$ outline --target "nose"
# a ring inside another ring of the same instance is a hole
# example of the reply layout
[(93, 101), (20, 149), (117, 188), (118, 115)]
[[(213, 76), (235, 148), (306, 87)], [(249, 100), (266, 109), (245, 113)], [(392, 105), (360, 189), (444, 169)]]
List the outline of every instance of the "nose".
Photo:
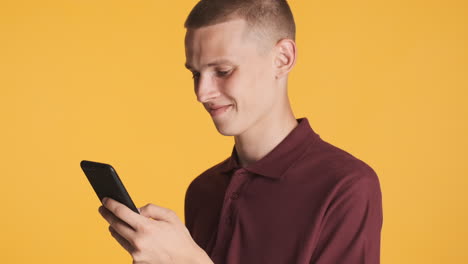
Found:
[(197, 97), (197, 101), (202, 102), (200, 103), (205, 103), (216, 98), (220, 95), (220, 93), (215, 80), (208, 75), (203, 76), (205, 75), (200, 74), (199, 78), (195, 82), (195, 92)]

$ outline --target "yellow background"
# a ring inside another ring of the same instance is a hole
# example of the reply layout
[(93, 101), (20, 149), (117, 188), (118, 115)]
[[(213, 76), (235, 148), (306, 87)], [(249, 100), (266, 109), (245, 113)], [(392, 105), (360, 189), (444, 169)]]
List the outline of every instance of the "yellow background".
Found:
[[(106, 224), (97, 211), (99, 203), (79, 166), (80, 159), (89, 159), (113, 164), (138, 206), (151, 202), (174, 209), (182, 219), (185, 189), (194, 177), (230, 154), (234, 141), (218, 134), (209, 116), (195, 100), (190, 73), (184, 69), (183, 22), (195, 1), (111, 0), (0, 0), (0, 172), (1, 178), (0, 263), (130, 263), (130, 257), (108, 234)], [(297, 117), (307, 116), (315, 130), (326, 140), (352, 153), (372, 166), (379, 175), (383, 194), (384, 222), (382, 237), (382, 263), (468, 263), (468, 209), (467, 202), (468, 164), (467, 160), (468, 136), (468, 8), (465, 0), (425, 1), (408, 0), (404, 1), (292, 1), (291, 5), (297, 22), (299, 59), (290, 79), (291, 100)]]

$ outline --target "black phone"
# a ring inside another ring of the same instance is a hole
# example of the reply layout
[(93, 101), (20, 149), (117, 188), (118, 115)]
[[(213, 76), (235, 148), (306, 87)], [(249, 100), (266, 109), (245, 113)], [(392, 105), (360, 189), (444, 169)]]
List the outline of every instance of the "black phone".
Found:
[(130, 208), (133, 212), (139, 213), (139, 212), (125, 188), (123, 184), (117, 174), (116, 170), (112, 166), (108, 164), (84, 160), (80, 164), (82, 169), (87, 177), (89, 181), (97, 195), (100, 201), (105, 197), (111, 198), (125, 205)]

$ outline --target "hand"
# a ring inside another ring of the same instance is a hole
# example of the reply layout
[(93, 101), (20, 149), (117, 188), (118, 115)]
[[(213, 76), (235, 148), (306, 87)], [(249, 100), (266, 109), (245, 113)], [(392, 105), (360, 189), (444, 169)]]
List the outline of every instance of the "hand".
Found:
[(129, 252), (133, 259), (133, 264), (150, 264), (181, 263), (213, 263), (206, 253), (194, 242), (188, 230), (173, 211), (165, 208), (150, 204), (140, 208), (140, 215), (134, 212), (124, 205), (110, 198), (103, 198), (103, 205), (98, 209), (101, 214), (110, 225), (109, 230), (112, 235), (123, 248)]

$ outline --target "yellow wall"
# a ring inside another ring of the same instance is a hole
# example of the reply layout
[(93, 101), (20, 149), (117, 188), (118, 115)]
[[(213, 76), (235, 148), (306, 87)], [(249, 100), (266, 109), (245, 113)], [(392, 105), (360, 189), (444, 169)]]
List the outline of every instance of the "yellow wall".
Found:
[[(196, 175), (229, 155), (233, 144), (232, 139), (218, 135), (208, 115), (195, 99), (190, 73), (184, 69), (183, 21), (196, 1), (122, 0), (48, 0), (41, 1), (0, 0), (0, 170), (1, 176), (0, 263), (129, 263), (130, 258), (107, 233), (106, 225), (97, 212), (99, 203), (79, 166), (80, 159), (88, 159), (111, 163), (118, 171), (138, 206), (151, 202), (174, 209), (182, 218), (185, 189)], [(299, 58), (290, 80), (290, 93), (296, 117), (307, 116), (315, 130), (326, 140), (350, 152), (370, 164), (379, 174), (383, 193), (384, 221), (382, 247), (382, 263), (468, 263), (467, 159), (468, 136), (468, 13), (467, 2), (462, 0), (418, 1), (293, 1), (291, 5), (297, 21)]]

